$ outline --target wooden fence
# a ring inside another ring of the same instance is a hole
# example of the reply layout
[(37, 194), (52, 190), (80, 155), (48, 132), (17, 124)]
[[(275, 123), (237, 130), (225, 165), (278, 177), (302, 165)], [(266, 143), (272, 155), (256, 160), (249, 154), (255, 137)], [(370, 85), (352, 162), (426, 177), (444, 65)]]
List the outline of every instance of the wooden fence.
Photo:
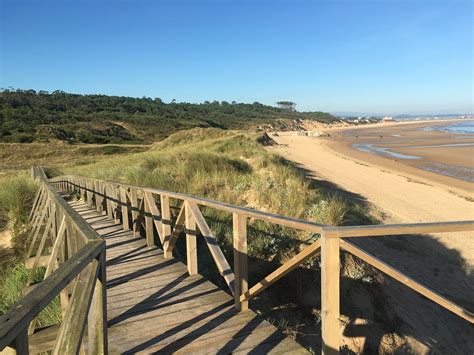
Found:
[[(87, 351), (94, 354), (107, 353), (105, 246), (104, 240), (69, 205), (50, 184), (41, 168), (33, 167), (32, 174), (40, 185), (30, 215), (27, 257), (32, 257), (32, 263), (27, 283), (30, 286), (42, 258), (47, 257), (46, 269), (43, 281), (29, 287), (30, 291), (4, 315), (0, 319), (0, 351), (9, 345), (20, 354), (27, 354), (31, 349), (35, 352), (43, 352), (51, 350), (53, 354), (67, 354), (78, 353), (83, 346), (83, 334), (87, 323)], [(62, 319), (60, 325), (50, 327), (35, 333), (38, 314), (44, 309), (57, 297), (60, 297)], [(36, 347), (28, 342), (33, 339), (41, 336), (44, 340)], [(49, 256), (45, 255), (48, 250)]]
[[(100, 211), (106, 211), (107, 215), (123, 225), (124, 229), (132, 229), (135, 235), (140, 234), (140, 228), (144, 229), (148, 246), (154, 245), (154, 233), (158, 235), (166, 258), (171, 258), (176, 241), (183, 231), (186, 236), (186, 255), (189, 274), (197, 274), (197, 229), (202, 234), (218, 270), (234, 296), (236, 309), (245, 311), (250, 300), (271, 285), (310, 258), (321, 252), (321, 271), (322, 333), (323, 353), (328, 354), (339, 352), (340, 332), (339, 316), (340, 252), (341, 248), (361, 259), (410, 288), (469, 322), (474, 324), (474, 314), (442, 296), (361, 249), (349, 241), (350, 238), (411, 234), (419, 234), (449, 232), (474, 231), (474, 221), (465, 221), (430, 223), (338, 227), (326, 226), (303, 220), (253, 210), (215, 201), (157, 189), (146, 188), (108, 181), (75, 176), (65, 176), (54, 179), (55, 183), (60, 190), (77, 191), (83, 199)], [(313, 233), (318, 233), (321, 237), (260, 281), (249, 287), (248, 282), (247, 237), (247, 226), (249, 218)], [(221, 250), (213, 233), (201, 211), (200, 206), (211, 208), (230, 213), (233, 217), (233, 238), (234, 264), (232, 269)], [(170, 199), (174, 199), (180, 206), (179, 215), (172, 221), (170, 210)]]

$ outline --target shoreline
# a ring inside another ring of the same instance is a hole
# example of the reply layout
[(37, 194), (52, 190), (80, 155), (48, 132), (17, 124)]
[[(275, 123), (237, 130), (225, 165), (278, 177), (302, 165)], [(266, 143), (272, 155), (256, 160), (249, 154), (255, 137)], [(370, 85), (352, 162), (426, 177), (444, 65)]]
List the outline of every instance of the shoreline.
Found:
[[(329, 185), (348, 192), (382, 215), (383, 223), (410, 223), (472, 220), (474, 213), (474, 195), (472, 188), (474, 184), (422, 170), (392, 160), (361, 152), (330, 137), (321, 138), (293, 135), (271, 136), (279, 144), (267, 149), (293, 162), (307, 171), (311, 178), (329, 182)], [(450, 233), (432, 236), (449, 249), (456, 249), (471, 268), (474, 264), (474, 243), (469, 243), (474, 233)], [(452, 185), (454, 179), (457, 185)]]

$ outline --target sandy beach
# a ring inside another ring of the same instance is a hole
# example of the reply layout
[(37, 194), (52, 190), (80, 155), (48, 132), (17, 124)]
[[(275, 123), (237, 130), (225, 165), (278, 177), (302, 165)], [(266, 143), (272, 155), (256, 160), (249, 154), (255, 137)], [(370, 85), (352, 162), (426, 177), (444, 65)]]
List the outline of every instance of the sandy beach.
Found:
[[(439, 122), (406, 122), (399, 124), (385, 124), (344, 128), (336, 128), (329, 131), (330, 137), (312, 137), (280, 134), (272, 138), (279, 144), (271, 149), (289, 160), (294, 161), (310, 172), (313, 178), (328, 181), (366, 201), (383, 213), (383, 223), (407, 223), (464, 220), (474, 219), (474, 183), (418, 168), (416, 164), (425, 164), (428, 160), (440, 163), (474, 168), (474, 146), (458, 147), (460, 154), (452, 154), (452, 147), (405, 149), (399, 147), (406, 146), (419, 146), (449, 144), (454, 140), (458, 143), (473, 143), (473, 138), (458, 139), (459, 134), (420, 130)], [(416, 160), (391, 158), (360, 151), (352, 147), (355, 142), (363, 144), (379, 144), (399, 153), (416, 154), (422, 158)], [(455, 235), (451, 238), (441, 238), (442, 242), (451, 248), (456, 248), (470, 264), (474, 266), (474, 243), (467, 244)]]
[[(430, 162), (472, 168), (472, 146), (458, 146), (454, 157), (452, 147), (422, 148), (409, 148), (405, 147), (448, 144), (455, 142), (472, 142), (472, 138), (459, 139), (455, 134), (422, 130), (434, 123), (420, 122), (331, 129), (328, 137), (312, 137), (282, 133), (272, 138), (279, 144), (268, 149), (296, 163), (313, 178), (333, 188), (340, 188), (351, 199), (356, 199), (372, 208), (376, 217), (383, 223), (400, 223), (469, 220), (474, 219), (474, 204), (473, 183), (468, 181), (422, 169), (418, 165)], [(472, 311), (474, 307), (474, 233), (448, 233), (435, 235), (365, 238), (359, 238), (353, 241), (364, 249), (439, 293)], [(454, 353), (471, 348), (473, 331), (468, 324), (452, 315), (435, 304), (419, 297), (402, 285), (390, 280), (386, 283), (386, 292), (391, 299), (391, 307), (412, 331), (405, 335), (417, 353), (427, 353), (438, 344), (449, 344)], [(397, 153), (420, 156), (418, 160), (402, 159), (360, 151), (353, 147), (353, 143), (370, 144), (387, 148)], [(343, 342), (351, 343), (351, 337), (343, 337)]]

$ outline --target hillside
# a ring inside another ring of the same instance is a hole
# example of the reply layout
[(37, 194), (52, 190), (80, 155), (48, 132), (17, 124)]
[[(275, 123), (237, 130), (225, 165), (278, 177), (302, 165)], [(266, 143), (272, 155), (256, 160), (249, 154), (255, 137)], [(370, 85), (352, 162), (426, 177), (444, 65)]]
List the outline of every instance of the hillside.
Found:
[(212, 127), (224, 129), (239, 129), (256, 128), (261, 125), (270, 125), (275, 128), (287, 126), (297, 120), (311, 120), (328, 123), (338, 120), (329, 113), (319, 112), (292, 112), (258, 103), (249, 104), (223, 101), (205, 102), (200, 104), (182, 103), (164, 103), (161, 99), (124, 97), (101, 95), (80, 95), (56, 91), (52, 93), (30, 90), (2, 90), (0, 94), (0, 142), (23, 143), (56, 139), (73, 142), (92, 143), (145, 143), (163, 139), (177, 131), (197, 127)]

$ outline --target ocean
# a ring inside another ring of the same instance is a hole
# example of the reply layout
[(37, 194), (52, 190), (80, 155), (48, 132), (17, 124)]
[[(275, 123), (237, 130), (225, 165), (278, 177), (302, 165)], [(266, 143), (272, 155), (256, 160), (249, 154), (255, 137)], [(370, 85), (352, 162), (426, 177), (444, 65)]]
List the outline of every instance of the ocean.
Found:
[(474, 134), (474, 121), (460, 121), (446, 125), (434, 126), (430, 127), (426, 127), (422, 130), (434, 130), (448, 132), (452, 133), (467, 134)]

